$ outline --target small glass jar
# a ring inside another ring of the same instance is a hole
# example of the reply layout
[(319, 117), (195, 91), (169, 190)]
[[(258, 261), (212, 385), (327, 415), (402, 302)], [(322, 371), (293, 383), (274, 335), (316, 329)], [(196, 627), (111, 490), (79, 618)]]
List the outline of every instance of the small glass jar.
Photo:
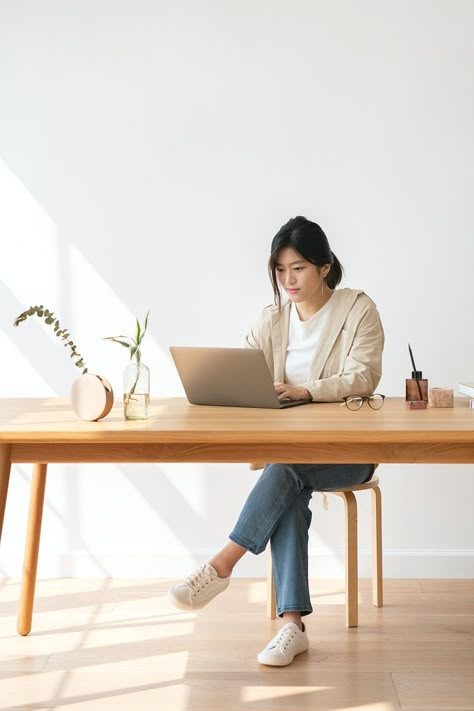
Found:
[(125, 419), (130, 420), (145, 419), (149, 417), (150, 405), (150, 372), (148, 367), (142, 362), (130, 361), (125, 369), (123, 383), (124, 388), (123, 398)]

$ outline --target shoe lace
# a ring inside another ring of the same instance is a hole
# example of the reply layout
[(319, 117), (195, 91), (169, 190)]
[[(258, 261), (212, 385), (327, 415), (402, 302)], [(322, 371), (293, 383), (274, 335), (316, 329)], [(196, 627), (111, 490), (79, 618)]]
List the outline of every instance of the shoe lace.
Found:
[(212, 577), (206, 569), (206, 565), (204, 564), (186, 578), (186, 583), (191, 589), (195, 593), (196, 593), (212, 580)]
[(288, 647), (290, 643), (296, 636), (296, 632), (294, 628), (285, 625), (280, 631), (280, 632), (275, 640), (275, 646), (280, 647), (281, 651), (285, 652)]

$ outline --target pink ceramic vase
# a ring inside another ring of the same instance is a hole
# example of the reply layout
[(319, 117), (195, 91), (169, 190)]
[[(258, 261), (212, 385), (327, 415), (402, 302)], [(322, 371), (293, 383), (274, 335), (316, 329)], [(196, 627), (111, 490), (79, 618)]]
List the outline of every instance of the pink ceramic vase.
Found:
[(113, 390), (109, 382), (101, 376), (87, 373), (78, 377), (74, 382), (71, 389), (71, 402), (73, 410), (79, 418), (88, 421), (96, 421), (102, 419), (109, 413), (112, 408), (114, 400)]

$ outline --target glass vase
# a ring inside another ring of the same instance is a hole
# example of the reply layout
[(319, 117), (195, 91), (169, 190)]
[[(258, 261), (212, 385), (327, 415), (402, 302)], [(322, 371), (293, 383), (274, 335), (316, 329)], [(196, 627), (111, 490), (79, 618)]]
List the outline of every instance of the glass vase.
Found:
[(125, 419), (130, 420), (145, 419), (149, 417), (150, 403), (150, 372), (148, 367), (142, 362), (131, 361), (127, 366), (124, 372), (124, 379), (123, 383), (124, 387), (123, 401), (124, 405), (124, 415)]

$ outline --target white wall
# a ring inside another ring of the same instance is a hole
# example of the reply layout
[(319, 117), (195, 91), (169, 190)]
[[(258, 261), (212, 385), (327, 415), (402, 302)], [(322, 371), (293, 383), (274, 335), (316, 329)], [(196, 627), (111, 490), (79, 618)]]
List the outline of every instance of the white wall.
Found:
[[(474, 250), (473, 235), (474, 4), (469, 0), (340, 1), (224, 1), (84, 0), (77, 2), (2, 0), (0, 7), (0, 320), (1, 396), (66, 395), (77, 372), (43, 324), (31, 321), (13, 330), (12, 319), (32, 303), (43, 303), (56, 311), (86, 356), (90, 370), (107, 375), (119, 394), (126, 352), (100, 338), (132, 329), (134, 315), (152, 314), (143, 356), (152, 369), (152, 395), (182, 394), (167, 351), (170, 344), (237, 345), (262, 306), (272, 299), (265, 266), (271, 238), (283, 222), (299, 213), (321, 223), (346, 270), (345, 285), (366, 289), (379, 306), (387, 337), (381, 393), (401, 396), (410, 370), (407, 341), (432, 386), (452, 386), (460, 379), (474, 379), (472, 315)], [(242, 465), (90, 466), (50, 466), (39, 575), (182, 575), (223, 543), (256, 476)], [(474, 531), (472, 525), (473, 466), (382, 466), (386, 575), (471, 576), (474, 569)], [(18, 575), (23, 552), (30, 466), (13, 466), (0, 561), (0, 574)], [(311, 544), (312, 574), (341, 575), (342, 511), (337, 500), (326, 514), (315, 500)], [(264, 560), (247, 555), (239, 569), (241, 575), (264, 574)], [(369, 551), (368, 505), (362, 500), (361, 546)]]

